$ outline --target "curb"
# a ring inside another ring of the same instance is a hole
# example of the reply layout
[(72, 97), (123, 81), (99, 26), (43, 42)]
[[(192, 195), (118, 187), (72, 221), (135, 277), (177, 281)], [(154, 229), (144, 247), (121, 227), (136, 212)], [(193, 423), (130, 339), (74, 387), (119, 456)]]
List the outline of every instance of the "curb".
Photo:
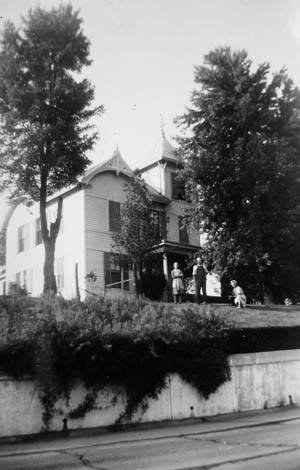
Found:
[[(152, 423), (136, 423), (124, 425), (112, 426), (107, 426), (66, 431), (7, 437), (0, 438), (0, 444), (23, 444), (47, 442), (58, 440), (65, 441), (65, 445), (38, 449), (14, 451), (10, 452), (0, 453), (0, 458), (7, 457), (46, 453), (60, 451), (64, 449), (74, 449), (115, 445), (133, 442), (143, 442), (151, 440), (158, 440), (174, 438), (181, 438), (185, 436), (203, 435), (219, 433), (237, 429), (241, 429), (266, 426), (286, 422), (295, 421), (300, 419), (300, 408), (295, 405), (283, 408), (275, 408), (268, 410), (258, 410), (254, 412), (231, 413), (227, 415), (218, 415), (206, 418), (190, 418), (182, 420), (170, 421), (163, 421)], [(163, 428), (182, 427), (194, 424), (211, 424), (220, 425), (224, 424), (224, 427), (213, 429), (205, 429), (186, 432), (171, 433), (166, 433), (162, 435), (141, 437), (136, 436), (126, 439), (111, 440), (91, 444), (79, 445), (72, 444), (68, 445), (68, 438), (72, 438), (94, 436), (106, 434), (113, 434), (117, 432), (122, 432), (154, 430)], [(272, 419), (266, 417), (265, 414), (275, 412), (280, 410), (284, 411), (291, 410), (298, 410), (297, 416), (287, 417), (278, 417), (278, 415)], [(239, 422), (240, 418), (244, 419), (248, 417), (258, 419), (251, 422)], [(230, 418), (236, 418), (236, 422), (227, 423)], [(258, 418), (265, 417), (267, 419), (262, 421)]]

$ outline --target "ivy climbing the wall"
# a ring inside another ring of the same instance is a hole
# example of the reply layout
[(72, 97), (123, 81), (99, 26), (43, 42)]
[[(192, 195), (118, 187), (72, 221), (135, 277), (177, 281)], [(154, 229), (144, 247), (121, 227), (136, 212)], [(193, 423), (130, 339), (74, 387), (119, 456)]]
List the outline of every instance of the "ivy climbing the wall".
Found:
[(23, 311), (23, 315), (32, 316), (31, 320), (26, 319), (26, 328), (16, 327), (13, 334), (8, 335), (0, 349), (0, 370), (13, 377), (32, 376), (37, 385), (43, 409), (44, 430), (47, 430), (55, 413), (58, 400), (63, 399), (68, 403), (72, 389), (79, 383), (85, 386), (86, 394), (81, 403), (74, 409), (69, 410), (67, 417), (72, 420), (82, 417), (96, 406), (98, 392), (108, 387), (118, 393), (125, 392), (127, 400), (125, 409), (118, 419), (119, 424), (128, 422), (139, 407), (146, 409), (149, 398), (156, 398), (166, 385), (168, 374), (177, 373), (188, 383), (193, 385), (202, 397), (206, 398), (230, 378), (227, 345), (227, 327), (207, 306), (202, 311), (193, 307), (184, 306), (179, 311), (170, 305), (154, 304), (125, 299), (110, 299), (106, 297), (96, 300), (90, 299), (83, 303), (69, 302), (58, 299), (52, 300), (38, 300), (35, 310), (30, 303), (30, 312)]

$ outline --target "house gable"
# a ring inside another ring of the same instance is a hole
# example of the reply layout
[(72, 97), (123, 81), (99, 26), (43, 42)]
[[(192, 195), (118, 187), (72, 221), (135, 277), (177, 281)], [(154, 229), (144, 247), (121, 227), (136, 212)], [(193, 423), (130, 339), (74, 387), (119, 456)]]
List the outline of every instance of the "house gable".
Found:
[(128, 165), (123, 159), (118, 148), (117, 148), (113, 154), (111, 158), (92, 167), (85, 174), (82, 179), (82, 184), (90, 184), (93, 178), (101, 173), (108, 172), (113, 172), (117, 175), (122, 174), (128, 177), (132, 177), (134, 173)]

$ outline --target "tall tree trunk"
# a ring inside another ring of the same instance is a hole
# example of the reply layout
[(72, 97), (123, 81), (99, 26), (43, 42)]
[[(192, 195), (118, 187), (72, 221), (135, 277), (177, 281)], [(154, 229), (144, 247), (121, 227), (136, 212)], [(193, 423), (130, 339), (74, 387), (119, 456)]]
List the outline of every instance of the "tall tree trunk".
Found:
[(44, 266), (43, 270), (44, 276), (44, 293), (48, 293), (57, 294), (57, 286), (54, 272), (55, 250), (55, 245), (60, 226), (62, 214), (62, 206), (63, 202), (61, 197), (58, 198), (57, 214), (55, 222), (50, 223), (50, 230), (48, 226), (46, 210), (46, 198), (47, 190), (46, 192), (47, 177), (41, 177), (40, 202), (40, 216), (42, 237), (44, 246), (45, 254)]
[(50, 239), (44, 242), (45, 257), (43, 270), (44, 278), (44, 293), (50, 293), (57, 294), (57, 287), (56, 280), (54, 272), (55, 248), (55, 240)]

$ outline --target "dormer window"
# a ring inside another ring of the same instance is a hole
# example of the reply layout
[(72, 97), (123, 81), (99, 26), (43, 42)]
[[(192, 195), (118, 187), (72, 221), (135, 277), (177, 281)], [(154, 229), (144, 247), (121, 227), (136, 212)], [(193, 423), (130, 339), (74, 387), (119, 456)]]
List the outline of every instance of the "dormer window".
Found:
[(173, 172), (171, 174), (171, 189), (172, 199), (181, 200), (185, 200), (185, 188), (184, 181), (178, 177), (177, 173)]

